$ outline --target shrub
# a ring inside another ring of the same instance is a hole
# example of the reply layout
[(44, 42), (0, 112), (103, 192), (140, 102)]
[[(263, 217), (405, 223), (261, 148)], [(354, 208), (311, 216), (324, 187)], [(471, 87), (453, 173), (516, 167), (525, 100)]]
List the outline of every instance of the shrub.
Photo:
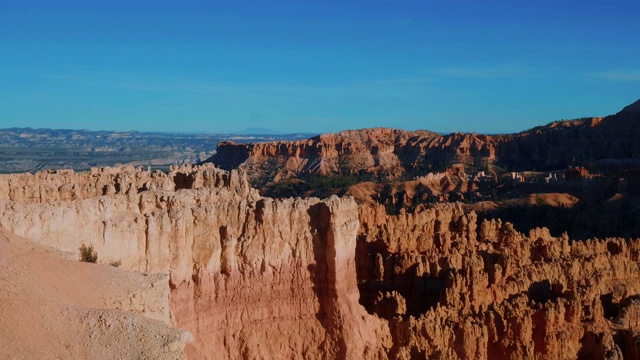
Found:
[(87, 246), (83, 243), (82, 243), (79, 249), (80, 253), (80, 261), (85, 262), (92, 263), (96, 263), (98, 258), (98, 256), (96, 252), (91, 244)]

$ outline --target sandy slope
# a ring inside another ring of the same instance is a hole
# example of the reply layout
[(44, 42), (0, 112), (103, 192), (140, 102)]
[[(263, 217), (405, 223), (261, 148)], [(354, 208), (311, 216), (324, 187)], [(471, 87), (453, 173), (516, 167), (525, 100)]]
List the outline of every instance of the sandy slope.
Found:
[(175, 359), (184, 358), (183, 349), (191, 334), (174, 328), (171, 324), (168, 305), (168, 282), (165, 274), (146, 276), (107, 266), (84, 263), (62, 259), (55, 251), (0, 230), (0, 358), (5, 359)]

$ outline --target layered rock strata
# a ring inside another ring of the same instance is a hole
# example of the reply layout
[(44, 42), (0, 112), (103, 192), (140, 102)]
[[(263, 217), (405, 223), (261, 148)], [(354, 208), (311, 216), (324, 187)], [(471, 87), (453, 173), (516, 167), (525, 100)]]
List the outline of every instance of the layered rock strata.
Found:
[(189, 356), (197, 359), (244, 358), (358, 358), (383, 357), (391, 343), (385, 322), (370, 314), (360, 305), (355, 268), (355, 244), (358, 227), (357, 204), (351, 199), (298, 199), (274, 200), (260, 197), (254, 189), (249, 188), (245, 177), (236, 171), (226, 172), (208, 166), (175, 168), (166, 175), (132, 168), (102, 169), (77, 174), (72, 172), (11, 175), (0, 177), (0, 225), (3, 229), (76, 255), (82, 243), (94, 246), (100, 262), (119, 261), (122, 268), (147, 273), (168, 273), (172, 314), (178, 327), (191, 331), (196, 340), (186, 348)]
[(282, 141), (248, 144), (240, 144), (226, 141), (219, 144), (215, 155), (207, 160), (225, 169), (243, 168), (256, 177), (255, 184), (265, 180), (277, 182), (283, 179), (300, 178), (311, 173), (326, 176), (366, 175), (386, 179), (396, 179), (404, 175), (410, 177), (443, 170), (454, 164), (462, 164), (467, 171), (474, 174), (478, 171), (497, 173), (532, 170), (545, 171), (564, 169), (570, 166), (586, 166), (595, 171), (616, 171), (640, 168), (640, 112), (636, 111), (640, 105), (639, 101), (626, 107), (615, 115), (559, 121), (514, 134), (502, 135), (487, 135), (471, 133), (455, 133), (444, 135), (428, 131), (410, 131), (382, 128), (351, 130), (330, 134), (324, 134), (305, 140), (289, 142)]
[(120, 261), (123, 268), (149, 274), (169, 274), (171, 322), (193, 334), (194, 342), (186, 348), (190, 358), (326, 358), (345, 359), (376, 358), (496, 359), (633, 358), (639, 353), (640, 307), (640, 241), (628, 239), (611, 239), (574, 242), (565, 236), (551, 237), (547, 229), (536, 229), (527, 234), (517, 233), (510, 224), (495, 220), (478, 223), (476, 215), (455, 204), (416, 207), (416, 212), (390, 216), (382, 205), (357, 205), (352, 198), (274, 200), (260, 197), (240, 171), (225, 172), (210, 166), (173, 168), (167, 175), (133, 168), (99, 169), (86, 173), (45, 173), (1, 176), (0, 181), (0, 225), (3, 229), (75, 255), (82, 243), (93, 245), (98, 254), (98, 262)]

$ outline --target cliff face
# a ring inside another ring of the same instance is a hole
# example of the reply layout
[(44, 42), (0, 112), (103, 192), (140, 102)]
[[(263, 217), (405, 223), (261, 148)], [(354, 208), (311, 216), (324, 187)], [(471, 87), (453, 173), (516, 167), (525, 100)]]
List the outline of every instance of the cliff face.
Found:
[(132, 169), (97, 169), (89, 173), (76, 174), (71, 172), (12, 175), (1, 177), (0, 226), (6, 230), (76, 255), (81, 243), (92, 245), (98, 254), (98, 262), (120, 261), (123, 268), (146, 273), (169, 273), (171, 309), (177, 326), (192, 332), (196, 340), (186, 350), (192, 358), (285, 357), (325, 358), (360, 358), (382, 355), (390, 345), (387, 327), (384, 322), (369, 314), (359, 305), (355, 266), (355, 244), (358, 225), (356, 204), (352, 199), (306, 200), (283, 200), (261, 199), (241, 174), (235, 171), (228, 173), (209, 166), (195, 168), (184, 167), (165, 174)]
[(197, 341), (192, 353), (198, 358), (219, 358), (223, 353), (229, 358), (247, 357), (270, 358), (366, 358), (384, 354), (384, 348), (389, 346), (388, 331), (380, 320), (368, 314), (358, 303), (359, 296), (355, 273), (355, 235), (358, 228), (356, 203), (352, 200), (333, 198), (323, 202), (316, 200), (281, 200), (263, 199), (253, 203), (233, 203), (224, 205), (193, 228), (193, 232), (206, 231), (208, 239), (202, 238), (199, 251), (193, 250), (193, 270), (176, 285), (172, 297), (178, 323), (195, 331)]
[(560, 121), (512, 135), (487, 135), (460, 133), (445, 135), (424, 131), (411, 132), (384, 128), (353, 130), (317, 136), (306, 140), (291, 142), (275, 142), (248, 144), (225, 142), (218, 144), (218, 153), (207, 160), (227, 169), (244, 168), (257, 179), (278, 181), (310, 174), (341, 176), (352, 174), (366, 174), (376, 177), (395, 179), (403, 175), (414, 176), (443, 170), (453, 164), (462, 164), (471, 173), (478, 171), (492, 172), (533, 170), (546, 171), (563, 169), (572, 166), (588, 166), (592, 169), (619, 169), (640, 166), (640, 114), (637, 110), (639, 100), (616, 114), (602, 118), (586, 118), (568, 121)]
[(211, 166), (174, 168), (167, 175), (135, 169), (97, 169), (88, 173), (44, 173), (0, 176), (0, 228), (67, 252), (74, 258), (81, 243), (92, 244), (98, 253), (98, 262), (122, 261), (121, 267), (139, 272), (169, 274), (171, 321), (192, 333), (195, 339), (186, 349), (191, 358), (346, 358), (535, 359), (637, 357), (639, 353), (640, 307), (640, 240), (616, 239), (574, 242), (566, 237), (552, 237), (545, 228), (522, 234), (500, 221), (478, 223), (474, 212), (466, 213), (460, 205), (448, 204), (418, 208), (414, 214), (388, 215), (382, 205), (357, 205), (352, 198), (274, 200), (260, 197), (240, 171), (225, 172)]
[(83, 173), (70, 172), (5, 175), (0, 178), (0, 210), (3, 214), (0, 226), (14, 233), (39, 242), (44, 242), (66, 252), (76, 254), (81, 243), (92, 244), (99, 254), (102, 262), (121, 261), (124, 268), (135, 271), (148, 272), (167, 271), (176, 260), (171, 250), (178, 246), (174, 237), (184, 228), (183, 222), (201, 214), (191, 208), (213, 202), (220, 198), (240, 202), (258, 198), (257, 192), (249, 188), (245, 179), (236, 172), (227, 173), (208, 167), (196, 171), (188, 167), (165, 174), (127, 167), (123, 168), (101, 168)]

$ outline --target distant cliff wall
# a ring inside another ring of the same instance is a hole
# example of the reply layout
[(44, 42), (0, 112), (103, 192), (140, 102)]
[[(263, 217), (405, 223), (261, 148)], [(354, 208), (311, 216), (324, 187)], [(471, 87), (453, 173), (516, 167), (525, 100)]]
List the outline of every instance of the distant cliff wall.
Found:
[(476, 171), (501, 172), (530, 170), (545, 171), (564, 169), (570, 166), (585, 166), (594, 171), (615, 171), (627, 169), (640, 169), (640, 113), (636, 110), (640, 105), (640, 100), (611, 116), (558, 121), (515, 134), (501, 135), (487, 135), (471, 133), (453, 133), (445, 135), (427, 131), (406, 131), (397, 129), (379, 128), (353, 130), (321, 135), (305, 140), (287, 142), (283, 141), (242, 144), (223, 142), (218, 145), (218, 153), (207, 160), (226, 169), (244, 168), (255, 178), (277, 182), (283, 179), (298, 178), (310, 174), (330, 176), (342, 176), (352, 174), (366, 174), (385, 179), (396, 179), (402, 176), (414, 176), (441, 171), (454, 164), (462, 164), (470, 174)]

